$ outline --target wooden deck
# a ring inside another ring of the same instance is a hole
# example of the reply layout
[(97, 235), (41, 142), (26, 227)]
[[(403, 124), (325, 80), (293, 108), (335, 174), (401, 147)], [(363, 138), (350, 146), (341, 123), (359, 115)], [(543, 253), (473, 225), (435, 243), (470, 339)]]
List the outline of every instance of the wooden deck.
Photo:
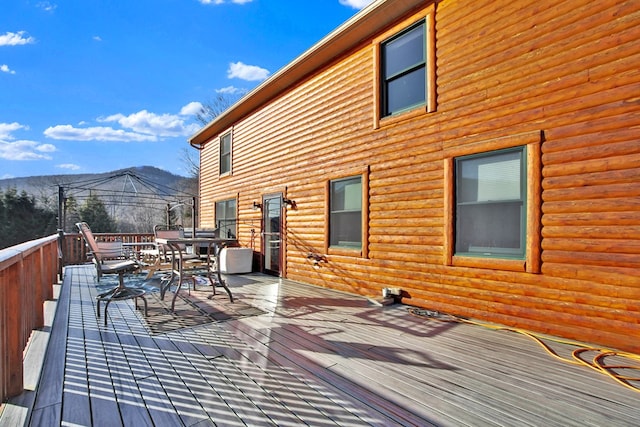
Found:
[(91, 266), (67, 266), (38, 389), (24, 393), (3, 407), (0, 425), (59, 426), (274, 426), (429, 426), (529, 425), (534, 426), (628, 426), (640, 424), (640, 394), (586, 367), (567, 364), (550, 357), (540, 346), (524, 335), (467, 324), (444, 322), (410, 314), (404, 305), (379, 306), (365, 298), (257, 274), (232, 277), (230, 286), (236, 299), (263, 309), (265, 314), (182, 329), (162, 334), (151, 334), (130, 300), (111, 304), (106, 328), (96, 317), (94, 270)]

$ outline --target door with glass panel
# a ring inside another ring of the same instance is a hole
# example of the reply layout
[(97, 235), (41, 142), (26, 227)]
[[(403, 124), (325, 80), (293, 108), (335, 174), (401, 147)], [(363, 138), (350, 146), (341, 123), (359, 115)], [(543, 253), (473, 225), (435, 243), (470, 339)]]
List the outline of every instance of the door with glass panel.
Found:
[(282, 193), (265, 196), (263, 198), (262, 224), (263, 223), (262, 239), (263, 268), (265, 273), (278, 276), (280, 277), (282, 273), (281, 269), (282, 263), (282, 237), (281, 233), (282, 227)]

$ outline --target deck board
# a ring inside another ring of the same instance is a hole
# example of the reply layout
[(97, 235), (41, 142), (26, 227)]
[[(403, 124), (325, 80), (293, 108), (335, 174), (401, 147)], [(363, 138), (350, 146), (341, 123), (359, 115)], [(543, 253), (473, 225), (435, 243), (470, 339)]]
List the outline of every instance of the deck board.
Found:
[[(90, 266), (67, 267), (36, 396), (26, 394), (13, 400), (16, 404), (33, 405), (24, 425), (206, 426), (211, 425), (238, 426), (429, 426), (541, 425), (560, 426), (636, 425), (640, 415), (640, 395), (587, 368), (558, 361), (524, 335), (460, 323), (448, 323), (411, 315), (403, 305), (380, 307), (361, 297), (256, 274), (233, 277), (230, 281), (234, 296), (264, 310), (267, 314), (176, 330), (165, 334), (151, 334), (130, 300), (110, 304), (106, 328), (96, 316), (94, 271)], [(562, 344), (553, 344), (564, 355), (569, 354)]]

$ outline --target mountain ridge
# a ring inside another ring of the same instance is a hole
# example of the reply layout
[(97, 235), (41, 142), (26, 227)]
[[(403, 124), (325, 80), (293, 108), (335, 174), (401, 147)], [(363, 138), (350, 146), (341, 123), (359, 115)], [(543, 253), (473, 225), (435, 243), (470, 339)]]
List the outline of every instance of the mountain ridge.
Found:
[[(41, 196), (44, 194), (57, 194), (57, 187), (63, 187), (83, 182), (115, 179), (120, 176), (128, 175), (138, 177), (146, 181), (149, 181), (159, 186), (171, 189), (182, 186), (190, 178), (174, 174), (165, 170), (151, 166), (135, 166), (102, 173), (65, 174), (47, 175), (37, 175), (25, 177), (10, 178), (0, 179), (0, 192), (6, 192), (11, 189), (15, 189), (19, 194), (23, 191), (30, 195)], [(115, 188), (112, 190), (120, 190), (120, 188)]]

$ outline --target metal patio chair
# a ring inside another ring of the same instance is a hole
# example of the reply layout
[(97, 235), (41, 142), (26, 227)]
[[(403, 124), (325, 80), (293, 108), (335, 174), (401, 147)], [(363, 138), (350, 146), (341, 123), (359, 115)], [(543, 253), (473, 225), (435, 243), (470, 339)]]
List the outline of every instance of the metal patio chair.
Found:
[(91, 253), (93, 262), (96, 265), (98, 282), (103, 274), (118, 274), (118, 286), (111, 289), (96, 296), (97, 304), (97, 316), (100, 317), (100, 302), (105, 300), (104, 317), (104, 324), (107, 325), (107, 313), (108, 305), (113, 301), (117, 301), (129, 299), (134, 299), (137, 309), (137, 298), (142, 298), (144, 305), (144, 313), (147, 317), (147, 301), (144, 295), (145, 291), (142, 289), (127, 287), (124, 282), (124, 274), (138, 270), (140, 266), (137, 261), (125, 258), (122, 254), (122, 242), (97, 242), (89, 226), (86, 222), (80, 222), (76, 224), (86, 243)]

